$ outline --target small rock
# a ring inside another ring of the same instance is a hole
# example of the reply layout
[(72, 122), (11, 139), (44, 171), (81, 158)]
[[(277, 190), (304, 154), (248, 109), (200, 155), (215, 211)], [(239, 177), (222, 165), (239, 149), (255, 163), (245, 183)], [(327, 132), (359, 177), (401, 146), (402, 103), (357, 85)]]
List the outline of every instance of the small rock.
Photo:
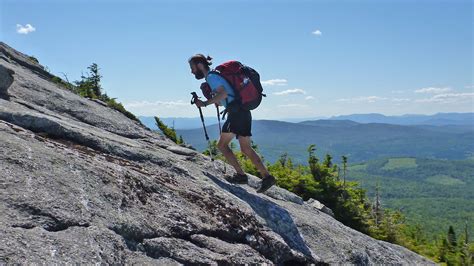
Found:
[(190, 156), (191, 155), (195, 155), (196, 153), (196, 151), (188, 149), (189, 148), (185, 148), (178, 146), (169, 146), (165, 148), (174, 153), (182, 155), (186, 155)]
[(0, 66), (0, 95), (7, 95), (7, 91), (13, 81), (13, 77), (14, 71), (1, 65)]
[(306, 202), (307, 204), (321, 211), (322, 212), (327, 214), (333, 217), (334, 217), (334, 214), (332, 210), (320, 202), (312, 198), (311, 198), (307, 201)]

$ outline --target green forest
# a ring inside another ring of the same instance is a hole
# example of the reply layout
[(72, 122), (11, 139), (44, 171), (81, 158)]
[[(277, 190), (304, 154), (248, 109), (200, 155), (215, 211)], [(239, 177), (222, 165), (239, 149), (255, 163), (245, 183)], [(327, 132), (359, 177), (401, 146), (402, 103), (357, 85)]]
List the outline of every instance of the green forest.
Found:
[[(396, 158), (384, 158), (351, 165), (348, 169), (348, 179), (359, 182), (361, 186), (367, 189), (369, 197), (374, 198), (378, 193), (384, 207), (401, 211), (405, 216), (405, 223), (419, 231), (425, 250), (432, 250), (435, 246), (438, 250), (438, 261), (453, 261), (457, 264), (462, 264), (459, 255), (456, 257), (445, 252), (449, 250), (449, 243), (454, 246), (456, 235), (461, 235), (465, 243), (469, 243), (472, 252), (473, 238), (468, 236), (474, 229), (474, 182), (474, 160), (470, 159), (464, 160), (444, 160), (428, 158), (400, 157)], [(460, 244), (459, 239), (456, 247), (460, 248)], [(429, 257), (429, 253), (421, 253)]]
[(410, 224), (418, 225), (427, 233), (427, 237), (431, 240), (448, 229), (449, 224), (455, 227), (456, 232), (461, 232), (466, 223), (470, 232), (474, 230), (474, 181), (474, 160), (447, 160), (405, 157), (398, 158), (388, 158), (373, 160), (348, 166), (348, 179), (357, 181), (367, 190), (370, 197), (374, 198), (376, 185), (380, 183), (380, 197), (384, 206), (394, 209), (402, 210)]

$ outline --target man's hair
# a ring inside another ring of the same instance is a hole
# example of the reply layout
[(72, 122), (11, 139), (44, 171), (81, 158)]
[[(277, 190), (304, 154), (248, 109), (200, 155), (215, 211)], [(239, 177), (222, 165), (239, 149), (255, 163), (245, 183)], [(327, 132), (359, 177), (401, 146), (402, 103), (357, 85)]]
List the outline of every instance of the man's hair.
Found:
[(197, 54), (189, 58), (188, 62), (194, 64), (202, 63), (208, 70), (209, 68), (209, 66), (212, 65), (212, 57), (211, 57), (208, 55), (207, 57), (202, 54)]

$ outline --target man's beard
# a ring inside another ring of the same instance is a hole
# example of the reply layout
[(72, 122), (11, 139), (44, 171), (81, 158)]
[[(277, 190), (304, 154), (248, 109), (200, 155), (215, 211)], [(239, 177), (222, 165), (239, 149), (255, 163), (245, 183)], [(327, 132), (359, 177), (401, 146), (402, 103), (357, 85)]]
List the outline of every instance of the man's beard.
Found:
[(204, 73), (200, 70), (199, 69), (195, 75), (195, 78), (198, 80), (202, 79), (203, 77), (204, 79)]

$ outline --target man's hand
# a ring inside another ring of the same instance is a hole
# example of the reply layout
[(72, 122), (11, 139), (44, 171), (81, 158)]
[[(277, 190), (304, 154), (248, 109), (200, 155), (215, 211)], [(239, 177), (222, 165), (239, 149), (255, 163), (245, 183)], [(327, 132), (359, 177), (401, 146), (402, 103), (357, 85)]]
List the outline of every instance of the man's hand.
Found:
[(205, 107), (205, 106), (204, 102), (198, 99), (196, 99), (195, 102), (196, 106), (199, 107)]
[[(206, 101), (207, 105), (214, 104), (218, 105), (218, 102), (227, 97), (227, 94), (223, 86), (221, 86), (216, 90), (217, 94), (214, 97)], [(195, 103), (197, 107), (201, 107), (205, 106), (203, 101), (197, 99), (193, 102)]]

